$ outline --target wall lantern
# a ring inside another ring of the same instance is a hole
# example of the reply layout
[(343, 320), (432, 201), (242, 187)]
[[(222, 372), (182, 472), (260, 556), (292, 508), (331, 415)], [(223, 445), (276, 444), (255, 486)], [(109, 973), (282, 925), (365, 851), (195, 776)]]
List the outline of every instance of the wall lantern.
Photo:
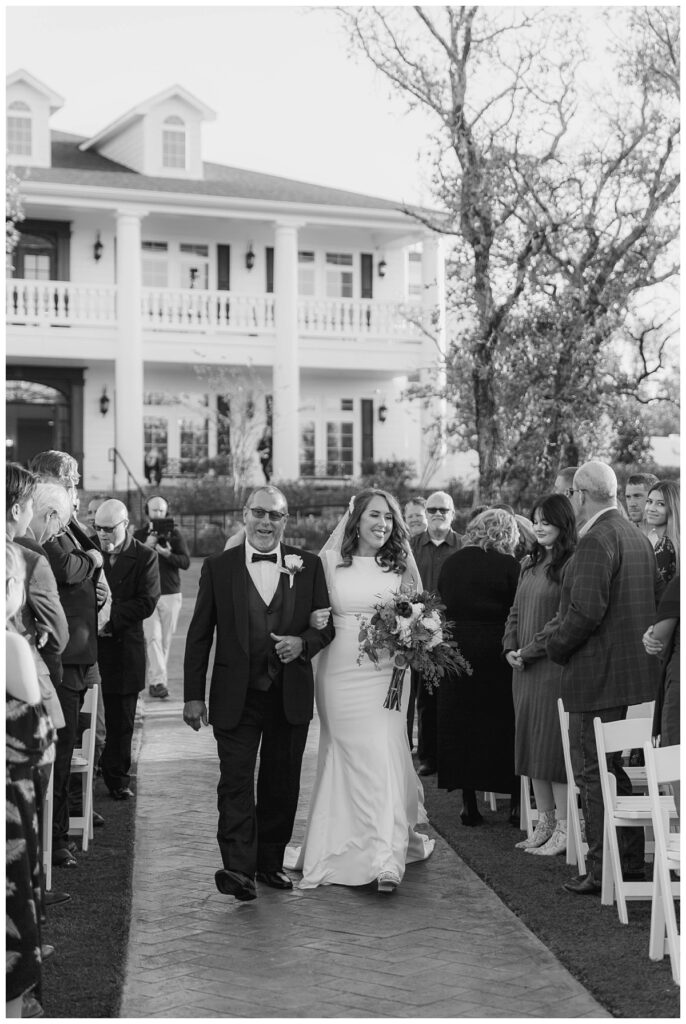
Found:
[(110, 399), (107, 393), (106, 387), (103, 387), (103, 390), (99, 400), (99, 407), (102, 417), (106, 416), (109, 409), (110, 403)]
[(104, 247), (101, 241), (100, 236), (100, 232), (98, 231), (96, 236), (96, 240), (93, 246), (93, 253), (94, 261), (98, 263), (101, 258)]
[(248, 270), (252, 270), (255, 262), (255, 255), (253, 249), (252, 243), (249, 244), (245, 257), (245, 265)]
[(386, 404), (379, 405), (377, 416), (378, 414), (378, 420), (382, 423), (386, 421), (387, 415), (388, 410)]
[(385, 277), (387, 265), (386, 261), (382, 258), (378, 264), (378, 276), (381, 278)]

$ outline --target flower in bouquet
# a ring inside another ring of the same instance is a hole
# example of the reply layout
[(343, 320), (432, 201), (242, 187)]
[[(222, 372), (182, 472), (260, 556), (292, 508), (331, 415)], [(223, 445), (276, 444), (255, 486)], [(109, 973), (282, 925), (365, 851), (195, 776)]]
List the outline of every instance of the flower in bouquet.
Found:
[(452, 623), (447, 622), (444, 613), (445, 607), (435, 594), (425, 591), (419, 592), (402, 588), (399, 592), (376, 604), (371, 618), (360, 617), (358, 665), (367, 657), (379, 670), (384, 653), (393, 660), (392, 680), (384, 703), (385, 708), (400, 710), (404, 675), (408, 666), (421, 674), (430, 693), (447, 672), (472, 674), (472, 668), (461, 653), (457, 644), (452, 638)]

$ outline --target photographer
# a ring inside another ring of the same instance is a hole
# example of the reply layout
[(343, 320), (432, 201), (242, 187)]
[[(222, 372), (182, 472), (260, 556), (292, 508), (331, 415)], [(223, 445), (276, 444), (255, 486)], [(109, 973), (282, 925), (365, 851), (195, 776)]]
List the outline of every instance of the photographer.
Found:
[(169, 507), (167, 502), (162, 496), (152, 496), (146, 501), (145, 510), (149, 523), (134, 533), (134, 538), (157, 552), (161, 587), (161, 596), (152, 615), (143, 622), (146, 647), (146, 677), (150, 696), (162, 699), (168, 697), (167, 668), (171, 642), (178, 620), (182, 605), (182, 599), (179, 570), (189, 569), (190, 561), (188, 547), (182, 535), (168, 515)]

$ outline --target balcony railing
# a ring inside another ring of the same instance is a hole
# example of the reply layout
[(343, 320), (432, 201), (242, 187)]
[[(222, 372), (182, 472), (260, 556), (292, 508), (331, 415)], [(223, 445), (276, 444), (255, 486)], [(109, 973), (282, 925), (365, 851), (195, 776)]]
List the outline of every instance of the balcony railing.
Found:
[(6, 282), (6, 319), (7, 323), (46, 326), (116, 324), (116, 285), (76, 285), (71, 282), (21, 279), (11, 279)]
[[(247, 295), (224, 291), (143, 288), (141, 303), (142, 326), (151, 331), (269, 333), (275, 330), (275, 296), (271, 294)], [(47, 326), (117, 326), (117, 287), (113, 285), (87, 285), (70, 282), (10, 279), (6, 289), (6, 321), (11, 324)], [(369, 300), (299, 298), (297, 308), (298, 333), (303, 336), (332, 337), (417, 337), (417, 323), (421, 314), (420, 307), (400, 303)]]

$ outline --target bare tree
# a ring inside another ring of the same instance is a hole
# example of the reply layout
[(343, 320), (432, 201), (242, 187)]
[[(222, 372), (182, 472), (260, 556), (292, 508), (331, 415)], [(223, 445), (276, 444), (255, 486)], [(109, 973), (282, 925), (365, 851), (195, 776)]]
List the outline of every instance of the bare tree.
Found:
[[(675, 274), (678, 112), (679, 22), (676, 8), (626, 9), (596, 22), (611, 50), (607, 83), (586, 88), (593, 39), (584, 37), (588, 11), (554, 8), (413, 7), (408, 8), (342, 8), (355, 47), (406, 97), (410, 106), (428, 110), (435, 119), (432, 186), (439, 212), (407, 210), (430, 227), (456, 237), (449, 282), (453, 328), (442, 393), (455, 407), (454, 433), (478, 449), (482, 497), (497, 495), (513, 461), (513, 445), (531, 429), (518, 421), (523, 411), (533, 421), (537, 405), (544, 404), (546, 432), (537, 457), (543, 474), (551, 474), (585, 418), (576, 397), (597, 402), (601, 363), (629, 314), (634, 296)], [(521, 373), (523, 365), (545, 384), (537, 394)], [(414, 394), (428, 399), (432, 387), (423, 384)], [(518, 379), (524, 388), (518, 397), (512, 389)]]

